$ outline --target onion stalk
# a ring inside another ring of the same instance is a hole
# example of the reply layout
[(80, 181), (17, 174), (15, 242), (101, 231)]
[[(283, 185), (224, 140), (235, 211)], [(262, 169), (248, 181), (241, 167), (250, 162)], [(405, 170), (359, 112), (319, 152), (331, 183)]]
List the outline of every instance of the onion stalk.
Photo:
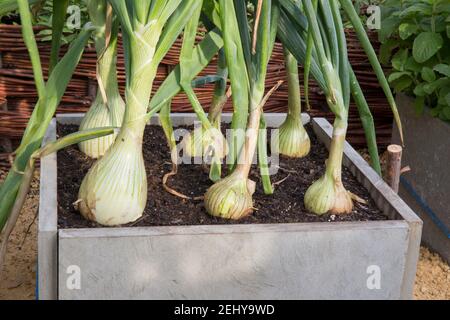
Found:
[(180, 83), (201, 123), (201, 126), (197, 128), (183, 140), (184, 148), (188, 156), (195, 156), (210, 157), (212, 161), (211, 165), (210, 176), (211, 180), (216, 181), (221, 177), (221, 164), (223, 159), (228, 151), (228, 147), (227, 142), (220, 130), (220, 116), (224, 102), (225, 91), (227, 73), (225, 64), (223, 58), (223, 54), (219, 54), (220, 59), (218, 67), (218, 77), (220, 81), (216, 82), (216, 88), (213, 101), (212, 111), (207, 117), (193, 89), (191, 78), (189, 70), (196, 56), (194, 54), (194, 45), (201, 11), (201, 7), (199, 10), (193, 14), (191, 21), (187, 24), (183, 34), (183, 43), (180, 55)]
[[(312, 36), (308, 29), (308, 21), (302, 10), (302, 6), (298, 3), (294, 3), (289, 0), (279, 0), (281, 7), (278, 36), (283, 45), (286, 46), (298, 61), (304, 61), (305, 71), (305, 95), (308, 96), (308, 92), (307, 85), (310, 73), (323, 91), (327, 91), (324, 77), (320, 69), (317, 54), (314, 50)], [(372, 161), (372, 167), (381, 177), (381, 167), (379, 158), (375, 127), (372, 114), (355, 74), (349, 64), (351, 82), (350, 83), (352, 96), (357, 107), (364, 131), (369, 151)], [(366, 54), (376, 56), (369, 41), (366, 38)], [(378, 72), (379, 68), (373, 68), (381, 80), (385, 74)], [(391, 105), (394, 115), (397, 113), (395, 105)], [(318, 0), (313, 0), (315, 8), (318, 4)], [(374, 59), (371, 59), (375, 66), (378, 62)], [(355, 19), (355, 24), (360, 24), (359, 19)], [(359, 28), (363, 33), (365, 28)], [(361, 36), (363, 40), (367, 37)], [(353, 10), (350, 6), (350, 11)]]
[(69, 4), (69, 0), (53, 0), (52, 3), (53, 7), (52, 24), (52, 35), (51, 48), (49, 68), (49, 73), (51, 73), (59, 60), (59, 56), (61, 43), (61, 39), (63, 35), (63, 31), (66, 21), (66, 17), (67, 9)]
[[(220, 93), (220, 99), (216, 99), (219, 95), (217, 90), (218, 84), (223, 82), (225, 87), (227, 75), (218, 72), (217, 76), (204, 76), (193, 80), (203, 68), (205, 68), (215, 55), (219, 52), (219, 67), (221, 71), (223, 67), (221, 62), (220, 53), (223, 42), (216, 28), (206, 34), (204, 38), (193, 50), (193, 55), (203, 57), (187, 65), (183, 65), (185, 77), (190, 78), (192, 87), (197, 87), (208, 83), (215, 82), (216, 86), (215, 95), (211, 107), (211, 111), (208, 115), (208, 119), (216, 119), (210, 122), (215, 126), (220, 125), (220, 118), (223, 105), (226, 101)], [(170, 117), (171, 107), (171, 101), (174, 96), (182, 90), (179, 79), (181, 71), (181, 63), (170, 72), (166, 79), (152, 98), (149, 108), (150, 112), (146, 114), (148, 119), (159, 111), (159, 118), (171, 151), (173, 164), (177, 163), (177, 147), (172, 124)]]
[(304, 9), (306, 14), (320, 65), (326, 84), (326, 94), (328, 106), (336, 116), (333, 127), (333, 135), (328, 159), (326, 163), (326, 171), (323, 177), (317, 181), (306, 191), (304, 202), (307, 209), (312, 212), (319, 215), (330, 212), (336, 214), (343, 214), (352, 213), (353, 203), (351, 195), (345, 188), (342, 182), (342, 159), (348, 123), (348, 115), (350, 91), (350, 75), (345, 37), (339, 12), (338, 4), (334, 2), (319, 1), (320, 14), (317, 14), (311, 0), (303, 0)]
[(127, 79), (126, 84), (126, 108), (122, 126), (115, 142), (102, 158), (95, 163), (84, 179), (79, 191), (78, 209), (85, 218), (109, 226), (125, 224), (137, 220), (142, 216), (147, 200), (147, 177), (144, 164), (142, 149), (143, 136), (147, 120), (147, 111), (152, 89), (152, 84), (156, 74), (158, 65), (190, 18), (192, 11), (201, 6), (201, 1), (183, 1), (179, 0), (157, 1), (148, 1), (136, 0), (132, 1), (110, 0), (115, 12), (120, 18), (124, 40)]
[[(252, 37), (247, 24), (245, 5), (245, 1), (235, 1), (237, 9), (232, 2), (227, 0), (219, 0), (221, 20), (224, 36), (224, 45), (227, 63), (230, 69), (230, 78), (235, 81), (233, 88), (233, 102), (236, 119), (241, 121), (239, 112), (242, 105), (249, 105), (249, 115), (246, 127), (244, 141), (232, 173), (224, 179), (220, 180), (207, 190), (205, 197), (205, 207), (210, 215), (228, 219), (240, 219), (252, 213), (254, 209), (252, 196), (255, 191), (255, 183), (248, 178), (258, 142), (258, 134), (261, 121), (263, 106), (276, 87), (264, 97), (264, 86), (268, 62), (274, 45), (278, 15), (278, 6), (270, 0), (264, 1), (258, 1), (258, 5), (254, 19), (255, 23)], [(246, 67), (240, 69), (230, 66), (243, 65)], [(243, 110), (243, 115), (247, 114), (248, 110)], [(242, 44), (241, 48), (235, 44)]]
[[(88, 0), (88, 9), (91, 20), (97, 31), (94, 34), (95, 45), (98, 57), (97, 66), (97, 74), (98, 84), (97, 95), (93, 103), (83, 119), (80, 126), (80, 130), (84, 131), (94, 128), (107, 127), (111, 126), (120, 127), (123, 119), (125, 108), (125, 103), (120, 94), (117, 79), (117, 45), (118, 25), (117, 21), (113, 21), (112, 11), (105, 0)], [(113, 143), (117, 135), (110, 135), (101, 138), (85, 141), (79, 144), (80, 150), (90, 157), (96, 159), (104, 155)]]
[(293, 158), (301, 158), (309, 154), (310, 150), (310, 139), (303, 125), (301, 117), (301, 102), (300, 87), (297, 61), (289, 51), (285, 47), (284, 51), (288, 82), (288, 112), (284, 123), (280, 126), (278, 136), (278, 143), (274, 143), (278, 148), (278, 153)]
[[(223, 108), (228, 99), (226, 89), (228, 73), (223, 49), (220, 49), (216, 74), (219, 79), (215, 84), (214, 95), (210, 107), (208, 115), (208, 120), (212, 127), (220, 132), (221, 126), (221, 116)], [(215, 148), (214, 143), (214, 135), (209, 132), (202, 127), (198, 127), (186, 136), (184, 141), (185, 145), (185, 150), (188, 156), (195, 157), (199, 157), (211, 155), (213, 149), (218, 151), (216, 155), (222, 160), (227, 154), (227, 147), (226, 143), (218, 147), (220, 148)]]
[[(220, 49), (223, 45), (223, 41), (219, 35), (216, 27), (209, 31), (200, 43), (195, 46), (192, 53), (193, 56), (202, 57), (201, 59), (197, 59), (188, 64), (180, 64), (174, 68), (151, 100), (150, 107), (151, 111), (147, 115), (148, 118), (159, 109), (158, 105), (161, 105), (159, 116), (160, 122), (164, 132), (171, 152), (172, 170), (168, 173), (164, 175), (162, 180), (164, 189), (170, 193), (184, 199), (191, 199), (191, 198), (178, 192), (170, 187), (168, 183), (169, 178), (176, 175), (178, 171), (178, 150), (174, 133), (173, 126), (170, 116), (171, 108), (171, 99), (176, 93), (182, 89), (179, 79), (182, 70), (186, 79), (193, 79), (208, 64), (219, 50), (219, 61), (218, 70), (222, 70), (223, 64), (221, 57)], [(223, 83), (225, 88), (227, 75), (219, 72), (216, 76), (205, 76), (197, 78), (191, 82), (191, 87), (198, 87), (212, 82), (216, 82), (215, 98), (218, 96), (218, 83)], [(210, 178), (214, 181), (220, 179), (221, 173), (221, 164), (219, 160), (216, 166), (214, 162), (210, 170)], [(212, 107), (219, 114), (213, 119), (217, 119), (223, 109), (213, 102)], [(185, 32), (184, 38), (188, 43), (189, 32)], [(195, 37), (193, 30), (191, 37)], [(213, 114), (209, 113), (208, 119)], [(180, 57), (184, 58), (185, 54)]]

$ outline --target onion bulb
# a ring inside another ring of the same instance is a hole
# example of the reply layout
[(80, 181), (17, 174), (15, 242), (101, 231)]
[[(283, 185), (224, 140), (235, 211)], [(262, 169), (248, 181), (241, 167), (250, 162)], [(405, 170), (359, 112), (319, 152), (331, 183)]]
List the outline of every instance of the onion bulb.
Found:
[[(107, 8), (109, 6), (106, 1), (90, 0), (88, 3), (88, 11), (93, 24), (97, 27), (94, 35), (95, 45), (98, 58), (97, 63), (97, 75), (98, 85), (96, 98), (81, 123), (80, 130), (86, 130), (104, 127), (121, 127), (125, 108), (125, 103), (120, 95), (117, 78), (117, 42), (119, 23), (113, 19), (111, 24), (107, 23), (109, 12)], [(115, 134), (109, 136), (85, 141), (79, 144), (79, 149), (88, 156), (95, 159), (103, 156), (113, 143), (117, 135)]]
[(328, 213), (337, 214), (342, 214), (351, 213), (353, 208), (353, 204), (351, 196), (345, 188), (340, 180), (336, 180), (328, 175), (325, 175), (314, 183), (306, 192), (304, 201), (307, 209), (311, 212), (321, 215)]
[(278, 140), (275, 144), (275, 148), (279, 148), (274, 152), (293, 158), (300, 158), (309, 154), (310, 150), (310, 139), (303, 125), (301, 117), (301, 99), (298, 66), (298, 62), (290, 52), (285, 47), (284, 51), (285, 61), (285, 67), (287, 72), (288, 88), (288, 114), (283, 124), (279, 129)]
[(205, 157), (214, 155), (221, 159), (222, 159), (227, 155), (228, 149), (227, 141), (220, 131), (214, 127), (210, 129), (203, 129), (203, 127), (198, 127), (191, 132), (185, 137), (183, 141), (185, 153), (190, 157)]
[(308, 134), (305, 129), (300, 119), (288, 115), (285, 121), (279, 129), (278, 137), (278, 141), (275, 142), (275, 152), (292, 158), (299, 158), (304, 157), (308, 155), (310, 151), (310, 140)]
[(101, 159), (96, 162), (84, 179), (80, 188), (78, 198), (78, 209), (83, 216), (87, 219), (106, 226), (113, 226), (120, 225), (132, 222), (136, 220), (141, 216), (146, 204), (147, 198), (147, 180), (142, 151), (142, 137), (140, 137), (133, 131), (127, 128), (123, 128), (119, 134), (117, 140)]
[(329, 158), (326, 162), (326, 173), (308, 189), (305, 195), (304, 202), (307, 209), (315, 214), (322, 215), (329, 212), (335, 214), (348, 214), (352, 212), (353, 206), (352, 198), (350, 194), (343, 185), (342, 180), (342, 162), (346, 131), (347, 127), (346, 120), (336, 118), (334, 126), (334, 130), (330, 148), (330, 153)]
[[(123, 119), (125, 104), (120, 95), (110, 95), (107, 106), (103, 101), (102, 95), (98, 94), (96, 99), (84, 117), (80, 125), (80, 131), (87, 130), (94, 128), (109, 127), (120, 127)], [(99, 138), (86, 141), (80, 143), (79, 148), (82, 152), (92, 158), (96, 159), (102, 157), (114, 142), (117, 135), (114, 134), (109, 136)]]
[(255, 191), (255, 182), (252, 181), (241, 175), (236, 172), (214, 184), (213, 186), (209, 188), (205, 195), (205, 207), (210, 215), (222, 218), (236, 220), (244, 218), (253, 212), (253, 203), (252, 196)]

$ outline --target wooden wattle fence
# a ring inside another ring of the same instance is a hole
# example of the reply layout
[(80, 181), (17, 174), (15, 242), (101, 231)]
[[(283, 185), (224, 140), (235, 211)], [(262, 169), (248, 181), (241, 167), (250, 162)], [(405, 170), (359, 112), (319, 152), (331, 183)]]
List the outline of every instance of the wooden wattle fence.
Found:
[[(37, 99), (37, 93), (35, 88), (31, 64), (29, 58), (28, 53), (22, 39), (20, 26), (12, 25), (0, 25), (0, 100), (5, 97), (7, 101), (7, 108), (0, 108), (0, 141), (5, 138), (12, 140), (13, 144), (18, 144)], [(384, 148), (390, 141), (392, 118), (389, 106), (368, 61), (368, 60), (355, 35), (352, 31), (347, 31), (349, 57), (375, 119), (379, 145)], [(57, 113), (63, 113), (84, 112), (88, 109), (95, 94), (96, 86), (95, 72), (96, 68), (96, 54), (93, 47), (88, 47), (84, 53), (59, 107)], [(280, 44), (276, 44), (267, 74), (266, 89), (274, 86), (278, 80), (286, 78), (282, 48)], [(332, 121), (333, 116), (327, 107), (325, 98), (315, 82), (311, 80), (310, 89), (310, 98), (312, 109), (308, 112), (313, 116), (323, 116)], [(161, 63), (152, 89), (156, 91), (167, 75), (171, 67), (177, 65), (181, 44), (178, 39)], [(352, 105), (350, 109), (348, 139), (355, 147), (365, 147), (364, 133), (358, 116), (356, 106)], [(271, 97), (264, 108), (265, 112), (285, 112), (288, 98), (287, 85), (285, 82)], [(181, 93), (173, 99), (172, 108), (173, 112), (192, 112), (191, 106), (185, 94)], [(213, 84), (195, 90), (198, 98), (207, 111), (213, 92)], [(50, 46), (48, 42), (40, 42), (39, 47), (44, 73), (47, 73), (50, 53)], [(119, 45), (118, 71), (120, 87), (123, 93), (125, 81), (125, 73), (123, 61), (123, 50)], [(8, 154), (4, 147), (0, 146), (0, 167), (8, 165)], [(216, 59), (203, 71), (202, 75), (215, 74)], [(375, 49), (380, 49), (376, 34), (372, 33), (370, 36)], [(226, 112), (231, 110), (231, 100), (225, 107)], [(42, 28), (35, 28), (35, 34), (39, 32)], [(301, 78), (304, 71), (300, 66)]]

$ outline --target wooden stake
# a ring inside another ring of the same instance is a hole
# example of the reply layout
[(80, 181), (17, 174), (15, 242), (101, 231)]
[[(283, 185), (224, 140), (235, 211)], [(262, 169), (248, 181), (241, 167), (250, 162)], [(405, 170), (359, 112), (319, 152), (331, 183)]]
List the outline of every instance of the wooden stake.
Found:
[(387, 151), (388, 151), (387, 168), (387, 175), (386, 180), (390, 187), (398, 194), (399, 189), (399, 185), (401, 172), (402, 152), (403, 148), (399, 145), (389, 145)]

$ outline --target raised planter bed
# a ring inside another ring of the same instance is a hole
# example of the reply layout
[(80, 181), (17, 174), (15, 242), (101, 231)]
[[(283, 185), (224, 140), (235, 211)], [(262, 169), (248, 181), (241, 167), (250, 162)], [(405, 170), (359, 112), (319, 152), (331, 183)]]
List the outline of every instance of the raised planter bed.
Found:
[[(39, 216), (39, 299), (295, 299), (410, 299), (412, 294), (420, 243), (422, 222), (406, 204), (387, 186), (348, 143), (345, 148), (344, 164), (368, 191), (375, 204), (390, 219), (383, 221), (338, 222), (183, 226), (68, 229), (58, 227), (57, 176), (56, 154), (43, 159), (41, 166), (41, 202)], [(317, 138), (329, 147), (332, 126), (325, 119), (314, 119), (311, 123)], [(192, 115), (179, 114), (172, 117), (175, 126), (192, 125), (196, 118)], [(81, 115), (67, 115), (56, 118), (60, 124), (79, 124)], [(266, 117), (269, 127), (279, 127), (285, 115), (270, 115)], [(46, 141), (56, 138), (56, 120), (49, 129)], [(224, 122), (230, 121), (230, 115), (224, 115)]]
[[(414, 108), (414, 100), (406, 95), (397, 95), (397, 103), (404, 127), (405, 137), (405, 147), (403, 153), (403, 164), (411, 166), (411, 171), (402, 175), (400, 183), (399, 194), (420, 217), (424, 221), (423, 242), (433, 250), (437, 252), (450, 263), (450, 211), (448, 202), (450, 198), (450, 172), (448, 168), (450, 157), (450, 124), (431, 116), (428, 109), (423, 115), (416, 115)], [(398, 144), (400, 139), (396, 130), (394, 130), (393, 142)]]

